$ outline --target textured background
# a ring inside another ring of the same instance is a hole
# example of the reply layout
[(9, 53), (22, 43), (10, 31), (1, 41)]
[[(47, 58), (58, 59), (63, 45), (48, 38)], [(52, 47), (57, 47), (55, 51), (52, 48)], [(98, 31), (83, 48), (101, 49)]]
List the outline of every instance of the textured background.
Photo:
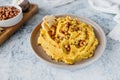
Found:
[[(97, 23), (102, 27), (105, 32), (106, 36), (112, 30), (116, 24), (112, 19), (114, 15), (113, 15), (102, 13), (91, 8), (88, 3), (87, 0), (76, 0), (73, 2), (68, 4), (55, 7), (51, 7), (50, 5), (43, 2), (45, 0), (30, 0), (30, 1), (38, 4), (39, 6), (39, 12), (33, 17), (27, 23), (23, 25), (23, 27), (19, 30), (8, 40), (1, 46), (0, 47), (0, 80), (120, 80), (120, 43), (111, 39), (107, 37), (107, 45), (106, 49), (103, 54), (101, 58), (92, 64), (84, 68), (77, 70), (68, 70), (51, 67), (52, 66), (47, 65), (38, 59), (34, 54), (33, 50), (31, 49), (30, 42), (30, 38), (31, 32), (36, 25), (42, 20), (43, 16), (50, 14), (62, 14), (66, 13), (69, 14), (73, 14), (82, 16), (87, 17), (91, 19)], [(12, 0), (0, 0), (0, 5), (6, 3), (10, 2)]]

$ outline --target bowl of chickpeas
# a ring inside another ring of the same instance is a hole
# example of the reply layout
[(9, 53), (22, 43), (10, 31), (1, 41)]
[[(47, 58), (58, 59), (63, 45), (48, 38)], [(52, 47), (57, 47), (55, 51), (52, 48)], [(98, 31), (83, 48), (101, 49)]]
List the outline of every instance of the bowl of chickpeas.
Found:
[(0, 6), (0, 27), (10, 27), (15, 25), (21, 21), (23, 17), (23, 15), (21, 7), (17, 5), (7, 5), (3, 6)]

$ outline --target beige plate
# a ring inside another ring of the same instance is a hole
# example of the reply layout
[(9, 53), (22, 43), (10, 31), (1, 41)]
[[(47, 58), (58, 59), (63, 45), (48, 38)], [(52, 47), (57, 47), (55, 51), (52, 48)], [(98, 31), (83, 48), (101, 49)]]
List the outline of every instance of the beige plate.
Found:
[[(86, 60), (85, 60), (78, 62), (77, 62), (73, 65), (68, 65), (61, 62), (56, 62), (53, 60), (48, 56), (47, 55), (43, 50), (42, 47), (37, 45), (37, 41), (40, 31), (41, 25), (41, 21), (40, 24), (38, 24), (37, 28), (36, 26), (31, 35), (31, 45), (33, 49), (39, 58), (46, 63), (57, 67), (60, 67), (68, 69), (73, 68), (71, 69), (76, 68), (81, 68), (86, 66), (95, 61), (100, 57), (104, 50), (106, 45), (106, 38), (104, 33), (100, 26), (98, 25), (94, 22), (86, 18), (82, 17), (75, 16), (73, 15), (68, 15), (74, 18), (77, 18), (82, 21), (87, 23), (88, 24), (92, 25), (94, 29), (97, 39), (98, 37), (99, 43), (99, 44), (96, 50), (95, 51), (95, 55), (93, 57)], [(57, 17), (64, 17), (67, 15), (57, 15)]]

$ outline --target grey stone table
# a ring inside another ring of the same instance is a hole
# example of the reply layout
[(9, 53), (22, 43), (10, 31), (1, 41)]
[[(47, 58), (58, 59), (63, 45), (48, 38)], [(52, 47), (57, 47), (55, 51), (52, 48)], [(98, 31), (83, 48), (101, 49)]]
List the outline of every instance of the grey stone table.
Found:
[[(30, 1), (38, 4), (39, 6), (39, 12), (33, 17), (25, 24), (24, 23), (23, 27), (19, 30), (1, 46), (0, 47), (0, 80), (120, 80), (120, 42), (112, 40), (108, 37), (107, 38), (107, 45), (106, 49), (103, 54), (97, 61), (90, 65), (81, 69), (75, 70), (69, 70), (61, 69), (49, 66), (50, 65), (47, 65), (38, 59), (35, 55), (31, 47), (30, 42), (30, 36), (33, 29), (38, 23), (42, 20), (43, 16), (50, 14), (71, 14), (78, 15), (90, 18), (91, 19), (100, 25), (105, 32), (106, 36), (112, 30), (116, 24), (113, 20), (114, 15), (106, 14), (107, 13), (102, 13), (91, 8), (88, 3), (87, 0), (76, 0), (73, 2), (68, 4), (55, 7), (52, 7), (48, 4), (46, 4), (42, 1), (44, 0), (30, 0)], [(0, 0), (0, 4), (9, 3), (8, 0)]]

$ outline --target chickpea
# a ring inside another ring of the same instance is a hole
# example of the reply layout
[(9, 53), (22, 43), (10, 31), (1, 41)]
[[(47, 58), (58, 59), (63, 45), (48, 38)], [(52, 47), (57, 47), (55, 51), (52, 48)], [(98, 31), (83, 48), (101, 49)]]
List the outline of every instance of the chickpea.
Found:
[(86, 44), (84, 40), (80, 40), (79, 44), (81, 47), (85, 45)]
[(0, 7), (0, 20), (4, 20), (12, 18), (16, 16), (17, 15), (19, 14), (17, 13), (21, 12), (16, 8), (12, 6), (13, 7), (9, 6), (5, 6), (7, 7)]
[(70, 46), (66, 44), (65, 46), (64, 44), (65, 49), (68, 51), (70, 51)]

